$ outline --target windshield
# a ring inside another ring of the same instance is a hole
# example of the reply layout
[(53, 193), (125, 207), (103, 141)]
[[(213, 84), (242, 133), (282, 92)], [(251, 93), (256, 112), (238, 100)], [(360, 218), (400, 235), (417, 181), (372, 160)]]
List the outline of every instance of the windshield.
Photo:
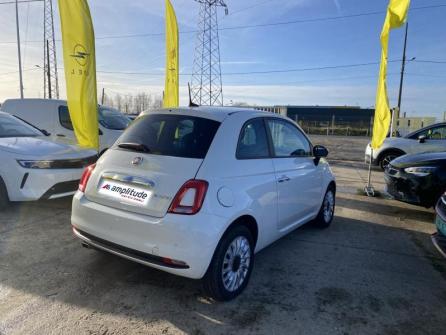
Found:
[(120, 138), (117, 143), (118, 147), (122, 149), (137, 151), (158, 155), (203, 159), (206, 155), (215, 134), (220, 124), (219, 122), (203, 118), (181, 115), (152, 114), (141, 116), (133, 122)]
[(99, 123), (106, 128), (114, 130), (123, 130), (127, 128), (131, 121), (130, 119), (118, 111), (110, 109), (103, 108), (99, 108)]
[(0, 114), (0, 138), (19, 137), (29, 137), (44, 136), (38, 129), (33, 127), (22, 121), (10, 115)]

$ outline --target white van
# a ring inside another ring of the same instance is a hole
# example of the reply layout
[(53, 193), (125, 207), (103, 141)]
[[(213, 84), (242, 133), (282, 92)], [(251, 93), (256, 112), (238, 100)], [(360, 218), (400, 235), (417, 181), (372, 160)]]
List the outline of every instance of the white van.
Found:
[[(1, 106), (1, 111), (15, 116), (29, 123), (50, 134), (50, 136), (60, 141), (71, 143), (75, 143), (76, 141), (66, 101), (62, 100), (34, 99), (8, 99)], [(100, 154), (111, 147), (127, 126), (131, 122), (129, 118), (116, 109), (109, 107), (99, 106), (98, 111), (99, 115)]]

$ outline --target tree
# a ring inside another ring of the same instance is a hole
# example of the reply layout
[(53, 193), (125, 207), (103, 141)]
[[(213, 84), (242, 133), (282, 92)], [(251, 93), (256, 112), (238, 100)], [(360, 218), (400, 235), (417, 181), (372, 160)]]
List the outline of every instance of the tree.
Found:
[(160, 108), (162, 107), (162, 96), (154, 94), (145, 92), (140, 92), (135, 94), (123, 94), (117, 93), (112, 97), (106, 94), (104, 96), (104, 105), (115, 108), (119, 110), (124, 113), (131, 114), (139, 114), (144, 111), (149, 109)]

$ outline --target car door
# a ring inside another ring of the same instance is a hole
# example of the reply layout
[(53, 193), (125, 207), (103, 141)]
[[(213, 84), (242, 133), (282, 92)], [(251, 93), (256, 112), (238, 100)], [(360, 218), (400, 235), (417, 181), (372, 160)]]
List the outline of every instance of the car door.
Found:
[(276, 118), (267, 118), (268, 131), (269, 131), (273, 154), (273, 163), (275, 171), (278, 191), (278, 228), (281, 232), (291, 227), (304, 223), (319, 210), (322, 188), (322, 171), (315, 163), (312, 153), (312, 146), (309, 140), (297, 126), (287, 120)]
[(235, 164), (227, 170), (235, 172), (231, 179), (231, 188), (241, 190), (244, 195), (239, 203), (246, 203), (255, 216), (259, 226), (259, 239), (257, 244), (260, 248), (272, 242), (280, 236), (277, 227), (278, 212), (277, 205), (277, 185), (275, 172), (271, 156), (272, 154), (265, 122), (264, 117), (256, 117), (245, 122), (240, 132), (237, 147)]

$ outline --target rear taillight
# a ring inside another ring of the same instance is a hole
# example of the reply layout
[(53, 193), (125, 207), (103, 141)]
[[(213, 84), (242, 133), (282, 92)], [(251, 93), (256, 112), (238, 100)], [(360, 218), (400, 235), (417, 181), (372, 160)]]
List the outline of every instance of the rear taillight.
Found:
[(174, 198), (168, 211), (170, 213), (180, 214), (191, 215), (198, 213), (201, 208), (207, 191), (208, 185), (208, 181), (198, 180), (189, 180), (179, 190)]
[(83, 172), (83, 173), (80, 180), (78, 190), (84, 193), (89, 179), (96, 165), (97, 164), (94, 164), (87, 166)]

